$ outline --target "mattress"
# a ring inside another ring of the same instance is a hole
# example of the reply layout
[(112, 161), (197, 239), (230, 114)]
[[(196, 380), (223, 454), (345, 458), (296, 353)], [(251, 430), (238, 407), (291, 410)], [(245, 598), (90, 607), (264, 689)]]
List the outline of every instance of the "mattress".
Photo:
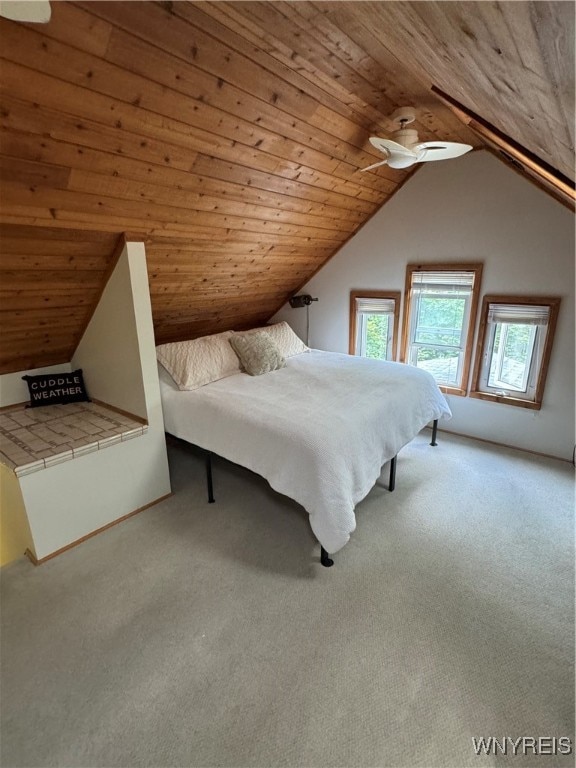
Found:
[(449, 407), (432, 376), (423, 370), (408, 365), (316, 350), (311, 350), (287, 359), (287, 367), (259, 376), (238, 373), (189, 392), (179, 390), (168, 373), (160, 365), (160, 386), (165, 426), (168, 433), (213, 452), (264, 477), (273, 489), (295, 500), (307, 510), (313, 532), (328, 552), (335, 553), (346, 544), (355, 528), (355, 506), (366, 496), (380, 476), (383, 465), (391, 459), (431, 421), (452, 416)]

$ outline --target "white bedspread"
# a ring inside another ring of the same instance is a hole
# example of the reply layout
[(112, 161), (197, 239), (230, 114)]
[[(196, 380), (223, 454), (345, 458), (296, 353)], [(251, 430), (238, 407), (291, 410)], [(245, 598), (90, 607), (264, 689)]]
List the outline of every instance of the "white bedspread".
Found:
[(166, 432), (222, 456), (263, 476), (275, 490), (292, 498), (306, 508), (315, 535), (328, 552), (335, 553), (345, 545), (355, 528), (354, 508), (369, 492), (380, 475), (382, 466), (393, 457), (431, 420), (452, 416), (447, 402), (429, 373), (408, 365), (370, 360), (348, 355), (313, 350), (287, 359), (287, 368), (256, 377), (241, 372), (193, 391), (179, 391), (169, 375), (159, 365), (161, 391)]

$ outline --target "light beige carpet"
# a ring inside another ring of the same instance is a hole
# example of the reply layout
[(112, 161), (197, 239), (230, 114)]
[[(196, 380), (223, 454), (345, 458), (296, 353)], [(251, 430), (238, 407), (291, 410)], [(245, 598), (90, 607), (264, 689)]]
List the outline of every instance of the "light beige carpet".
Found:
[(574, 757), (500, 754), (476, 757), (471, 738), (574, 737), (574, 477), (571, 465), (440, 433), (440, 446), (431, 448), (426, 431), (399, 455), (396, 492), (377, 486), (357, 508), (357, 530), (330, 570), (321, 567), (306, 513), (293, 502), (274, 493), (261, 478), (221, 460), (214, 462), (216, 504), (206, 504), (203, 461), (182, 444), (169, 448), (174, 496), (36, 569), (24, 560), (2, 570), (1, 766), (113, 766), (259, 766), (442, 766), (572, 766)]

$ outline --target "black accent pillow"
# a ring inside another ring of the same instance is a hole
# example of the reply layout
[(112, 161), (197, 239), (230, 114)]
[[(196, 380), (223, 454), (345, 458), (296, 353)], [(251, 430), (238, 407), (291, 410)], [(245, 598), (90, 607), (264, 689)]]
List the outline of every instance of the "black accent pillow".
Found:
[(54, 373), (31, 376), (27, 374), (21, 378), (27, 382), (30, 396), (30, 403), (28, 407), (35, 407), (58, 404), (65, 404), (77, 402), (90, 401), (85, 388), (82, 369), (71, 372)]

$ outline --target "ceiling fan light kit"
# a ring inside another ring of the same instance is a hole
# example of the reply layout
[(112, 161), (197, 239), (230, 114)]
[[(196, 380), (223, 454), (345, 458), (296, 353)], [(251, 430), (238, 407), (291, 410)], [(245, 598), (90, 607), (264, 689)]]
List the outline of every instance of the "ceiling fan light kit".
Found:
[(370, 137), (370, 143), (386, 156), (384, 160), (361, 169), (362, 172), (374, 169), (385, 164), (394, 169), (402, 169), (410, 167), (416, 163), (440, 160), (450, 159), (463, 155), (472, 149), (471, 145), (449, 142), (435, 141), (419, 142), (418, 132), (405, 126), (415, 121), (415, 110), (410, 107), (403, 107), (396, 110), (389, 119), (400, 127), (393, 135), (395, 140), (376, 137)]

